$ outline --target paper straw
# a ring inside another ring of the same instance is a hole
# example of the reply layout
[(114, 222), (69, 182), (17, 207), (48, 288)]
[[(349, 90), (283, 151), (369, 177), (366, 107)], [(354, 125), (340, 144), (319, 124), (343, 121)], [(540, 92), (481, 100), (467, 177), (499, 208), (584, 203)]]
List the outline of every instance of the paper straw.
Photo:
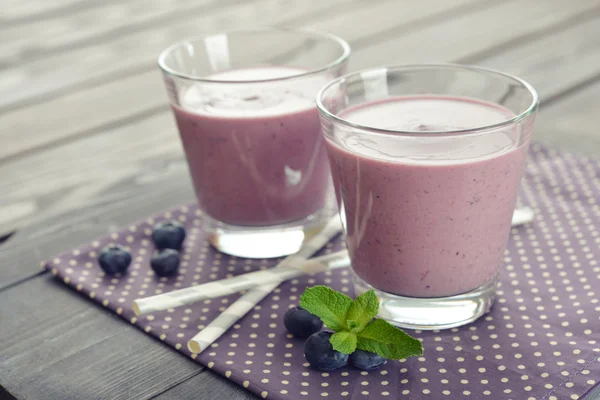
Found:
[[(160, 295), (134, 300), (134, 312), (138, 315), (142, 315), (167, 308), (186, 305), (206, 299), (221, 297), (260, 286), (268, 283), (284, 281), (308, 274), (313, 274), (340, 267), (349, 265), (349, 260), (347, 250), (337, 252), (303, 261), (297, 259), (297, 264), (293, 263), (270, 269), (253, 272), (205, 284), (194, 286), (194, 291), (188, 291), (188, 288), (167, 293), (171, 296)], [(169, 296), (184, 300), (176, 304), (170, 302)], [(193, 292), (193, 297), (188, 293)], [(180, 294), (184, 290), (188, 292)]]
[[(256, 287), (243, 295), (215, 319), (205, 328), (188, 341), (188, 349), (193, 353), (198, 354), (207, 348), (219, 338), (238, 321), (250, 311), (283, 282), (280, 280)], [(328, 268), (333, 269), (350, 265), (350, 263), (347, 251), (341, 251), (332, 254), (331, 262)]]
[(512, 217), (511, 226), (516, 226), (531, 222), (534, 218), (534, 212), (531, 208), (527, 207), (522, 207), (515, 210)]
[[(277, 281), (265, 285), (254, 288), (242, 296), (188, 342), (188, 349), (193, 353), (197, 354), (206, 349), (241, 318), (258, 304), (265, 297), (279, 286), (282, 281)], [(305, 242), (296, 254), (289, 256), (280, 263), (276, 268), (284, 268), (298, 261), (304, 261), (327, 244), (333, 238), (341, 231), (341, 224), (338, 218), (334, 216), (327, 224), (324, 228), (313, 237)]]
[[(324, 228), (304, 243), (298, 253), (287, 257), (274, 268), (249, 274), (244, 274), (225, 280), (211, 282), (144, 298), (133, 300), (133, 310), (137, 316), (167, 309), (191, 304), (205, 299), (218, 297), (238, 292), (242, 290), (249, 289), (266, 282), (280, 282), (285, 279), (286, 274), (293, 275), (297, 271), (297, 276), (309, 273), (314, 269), (322, 268), (314, 262), (307, 263), (306, 259), (324, 246), (336, 235), (341, 231), (341, 224), (337, 216), (329, 221)], [(285, 268), (284, 272), (272, 272)], [(327, 262), (327, 258), (321, 260)], [(293, 272), (289, 270), (297, 270)]]

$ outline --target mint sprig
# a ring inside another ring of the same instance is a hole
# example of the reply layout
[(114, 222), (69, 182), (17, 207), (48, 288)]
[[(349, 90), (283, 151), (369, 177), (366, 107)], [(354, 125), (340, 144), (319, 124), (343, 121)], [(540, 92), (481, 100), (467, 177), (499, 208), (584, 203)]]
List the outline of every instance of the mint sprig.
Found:
[(363, 331), (369, 322), (371, 322), (377, 314), (379, 307), (379, 301), (373, 290), (370, 290), (358, 296), (351, 304), (347, 314), (347, 321), (346, 319), (347, 326), (350, 331), (355, 333)]
[(359, 335), (357, 346), (362, 350), (373, 352), (390, 359), (401, 359), (417, 355), (422, 355), (423, 351), (422, 345), (420, 341), (412, 337), (400, 329), (394, 326), (382, 319), (375, 319), (366, 326), (366, 327)]
[(320, 318), (326, 326), (336, 332), (331, 337), (330, 341), (334, 349), (345, 354), (351, 354), (357, 349), (376, 353), (383, 357), (390, 359), (402, 359), (411, 356), (422, 355), (423, 349), (420, 341), (382, 319), (373, 319), (377, 314), (379, 307), (379, 301), (373, 290), (369, 290), (353, 300), (349, 297), (326, 286), (315, 286), (306, 289), (300, 298), (300, 306), (312, 314)]
[(346, 331), (342, 331), (336, 333), (331, 336), (330, 341), (334, 349), (338, 351), (346, 354), (350, 354), (356, 350), (357, 346), (357, 341), (358, 339), (355, 333)]
[(346, 321), (348, 312), (353, 302), (351, 298), (326, 286), (316, 286), (306, 289), (300, 298), (300, 306), (312, 314), (320, 318), (326, 326), (337, 332), (344, 331), (347, 326)]

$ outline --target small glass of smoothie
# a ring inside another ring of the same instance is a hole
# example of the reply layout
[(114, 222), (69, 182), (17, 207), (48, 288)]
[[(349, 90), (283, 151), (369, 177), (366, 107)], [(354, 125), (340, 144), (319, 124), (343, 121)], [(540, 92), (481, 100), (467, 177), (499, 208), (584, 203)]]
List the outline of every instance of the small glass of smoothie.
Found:
[(336, 211), (327, 156), (315, 99), (320, 88), (345, 72), (350, 52), (349, 44), (336, 36), (308, 31), (262, 28), (217, 33), (181, 41), (164, 50), (158, 59), (187, 160), (203, 221), (203, 229), (210, 233), (210, 241), (218, 250), (236, 256), (252, 258), (277, 257), (297, 252), (306, 237), (318, 230)]
[(418, 329), (440, 329), (458, 326), (471, 322), (488, 311), (494, 300), (498, 273), (502, 262), (538, 104), (538, 95), (528, 83), (507, 74), (477, 67), (453, 65), (421, 65), (377, 68), (351, 73), (333, 81), (323, 88), (317, 99), (339, 207), (351, 260), (355, 288), (358, 293), (374, 288), (381, 302), (380, 316), (399, 326)]

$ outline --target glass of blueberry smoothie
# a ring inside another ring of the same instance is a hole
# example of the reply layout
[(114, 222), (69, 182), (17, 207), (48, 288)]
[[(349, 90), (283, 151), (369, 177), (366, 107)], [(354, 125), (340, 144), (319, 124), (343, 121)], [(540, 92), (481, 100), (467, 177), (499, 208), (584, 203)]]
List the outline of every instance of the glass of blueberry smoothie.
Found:
[(355, 286), (358, 293), (374, 288), (381, 301), (380, 316), (399, 326), (422, 329), (434, 329), (454, 327), (471, 322), (489, 310), (494, 300), (498, 272), (502, 262), (538, 104), (538, 95), (528, 83), (506, 74), (481, 68), (455, 65), (423, 65), (375, 68), (346, 75), (324, 86), (317, 99), (337, 197), (351, 259)]
[(231, 31), (184, 40), (166, 49), (160, 56), (158, 62), (161, 69), (185, 153), (203, 219), (203, 228), (210, 233), (211, 243), (222, 252), (242, 257), (257, 258), (275, 257), (295, 253), (308, 233), (318, 230), (335, 211), (329, 166), (315, 101), (316, 94), (323, 85), (344, 73), (350, 53), (349, 45), (338, 37), (314, 32), (265, 28)]

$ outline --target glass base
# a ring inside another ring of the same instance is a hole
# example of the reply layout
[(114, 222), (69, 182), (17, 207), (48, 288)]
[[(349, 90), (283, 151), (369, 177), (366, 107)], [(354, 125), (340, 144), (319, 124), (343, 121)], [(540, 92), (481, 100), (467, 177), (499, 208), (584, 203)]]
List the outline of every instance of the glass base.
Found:
[(352, 272), (356, 296), (373, 288), (380, 301), (380, 307), (378, 316), (397, 326), (404, 328), (425, 330), (444, 329), (461, 326), (474, 321), (489, 311), (495, 299), (497, 276), (483, 285), (469, 292), (453, 296), (433, 298), (417, 298), (400, 296), (381, 291), (373, 287)]
[(209, 241), (217, 250), (230, 255), (246, 258), (274, 258), (297, 253), (305, 239), (309, 238), (324, 227), (328, 219), (334, 214), (325, 210), (300, 220), (285, 224), (262, 227), (238, 226), (225, 224), (203, 214), (203, 224), (205, 231), (209, 233)]

